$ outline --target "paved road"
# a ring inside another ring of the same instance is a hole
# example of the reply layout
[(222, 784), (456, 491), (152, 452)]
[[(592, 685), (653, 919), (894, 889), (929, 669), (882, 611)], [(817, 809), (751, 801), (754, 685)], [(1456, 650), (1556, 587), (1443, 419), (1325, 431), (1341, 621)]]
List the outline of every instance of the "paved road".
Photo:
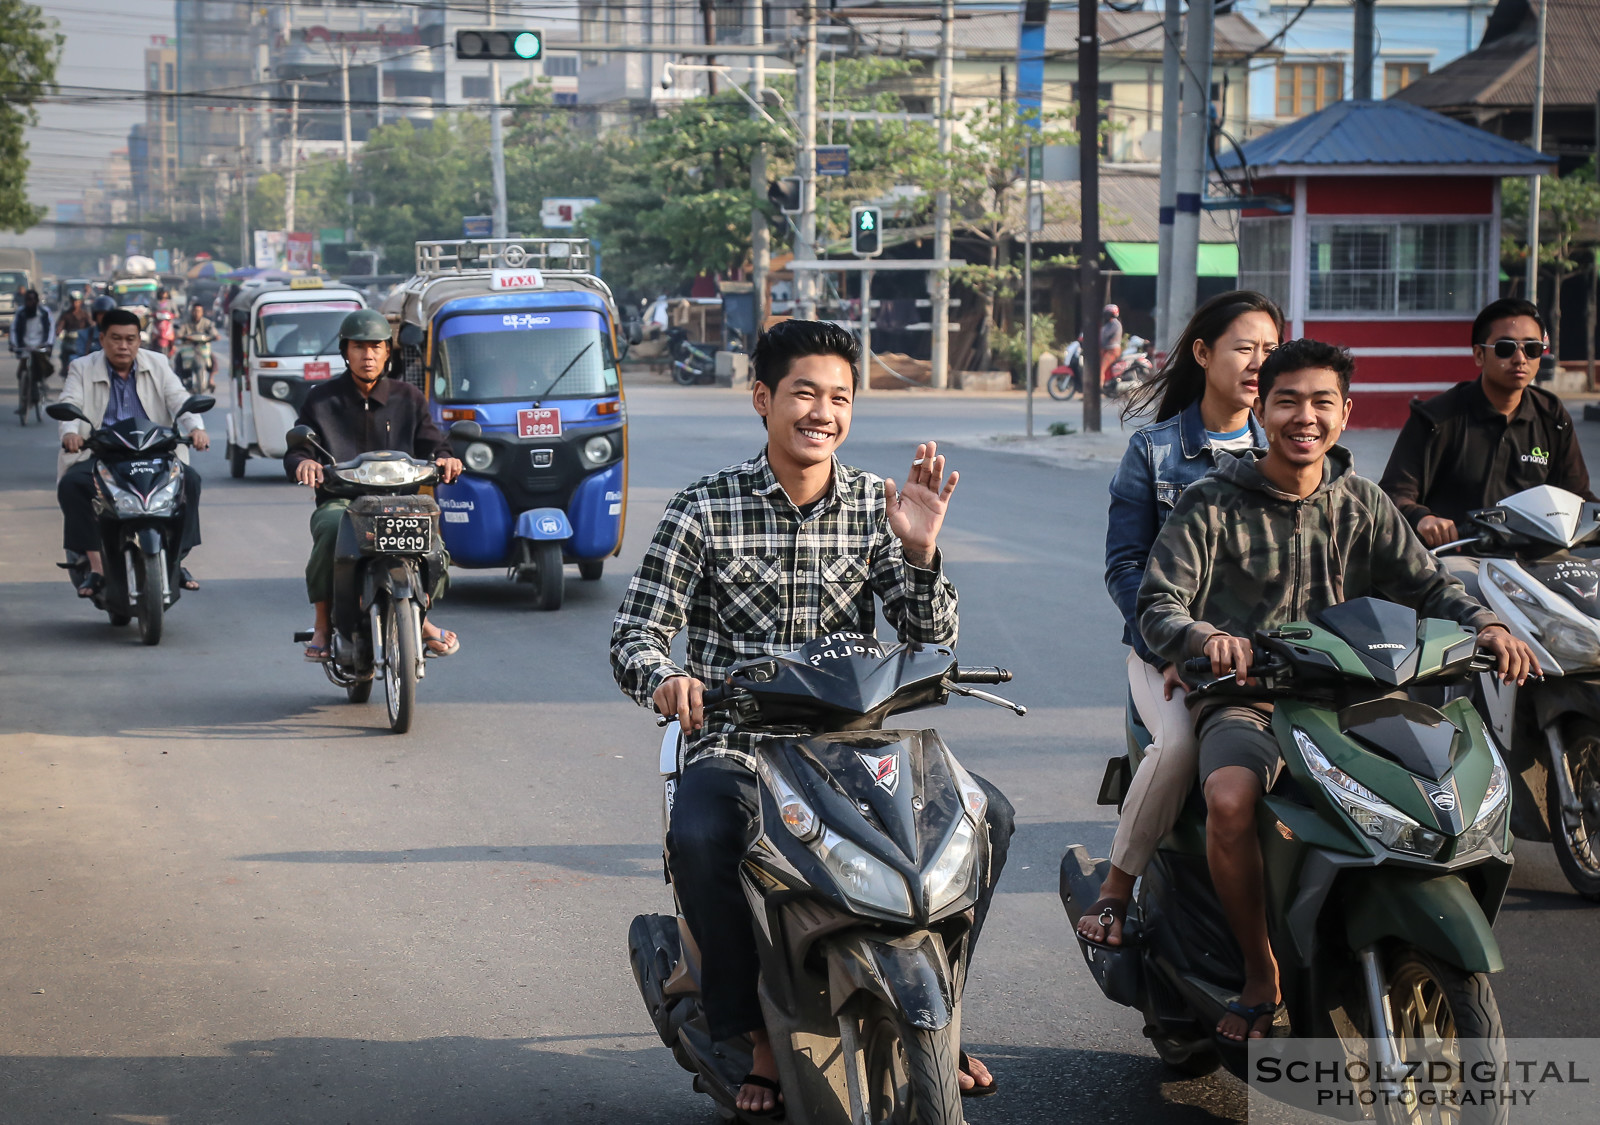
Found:
[[(623, 943), (631, 916), (670, 905), (660, 875), (654, 725), (614, 689), (605, 658), (609, 622), (662, 504), (678, 486), (755, 451), (762, 431), (738, 394), (650, 385), (632, 394), (632, 495), (625, 551), (598, 584), (572, 582), (564, 610), (543, 615), (493, 573), (459, 573), (438, 618), (464, 637), (459, 656), (430, 665), (414, 732), (398, 738), (381, 731), (381, 703), (351, 707), (289, 643), (308, 618), (301, 580), (310, 498), (266, 462), (232, 482), (217, 451), (197, 459), (206, 477), (204, 545), (193, 558), (205, 586), (172, 609), (162, 645), (147, 650), (75, 599), (60, 573), (51, 430), (0, 428), (0, 634), (6, 641), (0, 722), (0, 1118), (7, 1125), (92, 1122), (213, 1123), (711, 1122), (715, 1116), (655, 1039), (633, 986)], [(1178, 1122), (1241, 1121), (1245, 1098), (1230, 1078), (1169, 1082), (1130, 1012), (1109, 1006), (1089, 984), (1055, 896), (1055, 870), (1065, 844), (1083, 840), (1103, 855), (1113, 824), (1092, 801), (1106, 755), (1118, 744), (1124, 683), (1117, 620), (1100, 582), (1108, 463), (1061, 464), (981, 446), (981, 435), (1018, 427), (1017, 399), (879, 395), (860, 402), (848, 460), (899, 477), (915, 440), (929, 435), (971, 443), (948, 451), (964, 476), (942, 544), (962, 597), (964, 658), (1012, 666), (1027, 719), (964, 701), (933, 717), (966, 762), (1013, 796), (1020, 826), (968, 995), (967, 1037), (1005, 1083), (1005, 1096), (970, 1105), (971, 1122)], [(1588, 964), (1596, 918), (1565, 891), (1548, 848), (1525, 847), (1500, 933), (1510, 966), (1496, 987), (1512, 1033), (1581, 1034), (1600, 994)], [(1355, 434), (1358, 463), (1375, 472), (1393, 435)], [(1040, 427), (1072, 412), (1043, 401)]]

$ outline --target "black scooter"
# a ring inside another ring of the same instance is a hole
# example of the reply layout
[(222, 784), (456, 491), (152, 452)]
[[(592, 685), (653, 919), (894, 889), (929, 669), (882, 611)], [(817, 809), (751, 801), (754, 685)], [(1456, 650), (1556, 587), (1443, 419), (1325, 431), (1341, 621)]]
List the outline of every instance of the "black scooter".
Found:
[(686, 330), (675, 325), (667, 330), (673, 378), (680, 385), (707, 385), (715, 382), (716, 369), (714, 352), (690, 341)]
[[(94, 431), (84, 443), (95, 459), (94, 510), (98, 518), (105, 585), (92, 597), (93, 604), (108, 614), (112, 626), (125, 626), (136, 615), (143, 644), (156, 646), (162, 637), (164, 612), (180, 598), (182, 589), (180, 546), (184, 523), (184, 474), (188, 471), (177, 455), (178, 446), (193, 443), (175, 429), (131, 418)], [(53, 420), (90, 422), (77, 406), (58, 402), (44, 409)], [(73, 552), (64, 566), (79, 587), (90, 570), (87, 557)], [(216, 404), (211, 396), (192, 396), (179, 408), (179, 415), (205, 413)]]
[[(312, 447), (326, 460), (322, 489), (330, 495), (353, 500), (342, 516), (336, 543), (331, 607), (331, 658), (322, 665), (329, 681), (344, 689), (353, 704), (369, 700), (375, 677), (383, 678), (390, 729), (395, 733), (407, 733), (414, 718), (417, 682), (425, 675), (423, 631), (430, 596), (444, 572), (446, 561), (439, 530), (440, 510), (432, 496), (418, 495), (419, 489), (438, 480), (437, 466), (396, 451), (367, 452), (339, 465), (316, 441), (311, 428), (299, 425), (286, 433), (288, 449)], [(450, 436), (470, 441), (482, 432), (475, 422), (457, 422)], [(295, 633), (297, 644), (312, 640), (310, 630)]]
[[(961, 1000), (967, 974), (974, 907), (990, 866), (985, 795), (935, 730), (882, 729), (890, 715), (947, 702), (951, 694), (971, 695), (1025, 714), (1025, 708), (963, 685), (1009, 681), (1004, 669), (960, 669), (950, 648), (909, 644), (883, 645), (868, 635), (835, 632), (784, 656), (743, 662), (705, 696), (707, 714), (727, 713), (742, 727), (774, 734), (759, 749), (760, 830), (745, 859), (740, 878), (752, 912), (761, 968), (759, 997), (777, 1060), (787, 1120), (795, 1125), (915, 1122), (921, 1125), (959, 1125), (963, 1121), (957, 1075)], [(630, 926), (629, 949), (635, 978), (661, 1040), (730, 1121), (742, 1077), (750, 1070), (750, 1044), (712, 1042), (700, 1003), (700, 953), (681, 916), (641, 915)], [(661, 748), (667, 821), (684, 760), (675, 722)]]

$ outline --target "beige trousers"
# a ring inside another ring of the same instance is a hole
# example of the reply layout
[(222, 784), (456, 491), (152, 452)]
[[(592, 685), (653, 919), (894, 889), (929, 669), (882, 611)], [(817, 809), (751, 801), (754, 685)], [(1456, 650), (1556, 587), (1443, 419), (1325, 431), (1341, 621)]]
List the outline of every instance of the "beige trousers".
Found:
[(1129, 683), (1135, 707), (1153, 739), (1133, 777), (1125, 799), (1110, 858), (1116, 867), (1135, 876), (1142, 875), (1154, 854), (1158, 843), (1173, 827), (1197, 775), (1198, 746), (1184, 692), (1175, 692), (1171, 700), (1165, 700), (1161, 673), (1129, 650), (1127, 661)]

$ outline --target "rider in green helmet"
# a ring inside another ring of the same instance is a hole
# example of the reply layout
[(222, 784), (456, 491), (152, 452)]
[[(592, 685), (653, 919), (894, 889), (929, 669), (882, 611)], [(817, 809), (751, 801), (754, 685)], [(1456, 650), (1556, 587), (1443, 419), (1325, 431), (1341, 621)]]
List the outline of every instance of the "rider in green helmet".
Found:
[[(310, 389), (295, 424), (312, 428), (318, 444), (340, 463), (366, 452), (396, 449), (418, 458), (435, 460), (445, 483), (452, 481), (462, 472), (462, 463), (453, 456), (450, 443), (431, 418), (423, 391), (398, 378), (385, 378), (391, 358), (391, 327), (382, 312), (365, 308), (348, 314), (340, 328), (340, 349), (347, 369), (339, 376)], [(322, 490), (323, 466), (314, 447), (291, 448), (283, 459), (287, 474), (298, 483), (316, 489), (316, 508), (310, 519), (313, 547), (306, 571), (308, 596), (315, 609), (314, 635), (305, 652), (306, 660), (325, 663), (330, 657), (331, 630), (330, 609), (336, 537), (342, 514), (351, 501), (330, 496)], [(424, 643), (427, 656), (449, 656), (460, 649), (457, 635), (434, 624), (431, 617), (424, 623)]]

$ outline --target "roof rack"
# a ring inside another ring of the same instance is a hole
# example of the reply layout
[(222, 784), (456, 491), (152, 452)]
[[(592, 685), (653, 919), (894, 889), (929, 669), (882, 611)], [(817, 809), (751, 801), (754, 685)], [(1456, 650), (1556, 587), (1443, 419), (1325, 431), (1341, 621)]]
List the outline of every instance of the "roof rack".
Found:
[(444, 276), (482, 274), (497, 269), (537, 269), (547, 273), (588, 275), (592, 273), (592, 259), (589, 240), (585, 238), (532, 238), (513, 237), (478, 239), (467, 238), (416, 242), (415, 247), (416, 273), (433, 279)]

